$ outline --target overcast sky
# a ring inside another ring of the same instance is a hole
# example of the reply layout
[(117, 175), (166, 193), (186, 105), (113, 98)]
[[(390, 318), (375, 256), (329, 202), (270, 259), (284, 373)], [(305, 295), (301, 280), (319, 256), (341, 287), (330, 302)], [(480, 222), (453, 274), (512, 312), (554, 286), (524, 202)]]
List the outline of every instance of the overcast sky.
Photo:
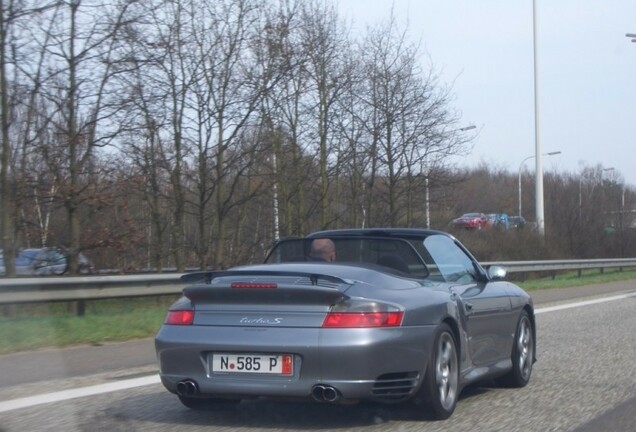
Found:
[[(455, 97), (454, 108), (462, 112), (463, 125), (476, 125), (480, 130), (471, 154), (459, 160), (459, 166), (473, 166), (483, 162), (518, 173), (522, 160), (535, 154), (533, 71), (533, 1), (527, 0), (335, 0), (343, 17), (353, 22), (355, 32), (388, 17), (392, 7), (400, 24), (408, 29), (413, 41), (420, 44), (424, 65), (431, 60), (445, 84), (452, 84)], [(539, 116), (542, 152), (561, 151), (562, 155), (543, 157), (544, 171), (580, 173), (583, 168), (601, 165), (605, 168), (614, 168), (615, 179), (636, 186), (636, 44), (624, 35), (636, 32), (636, 0), (536, 0), (537, 11)], [(524, 170), (534, 172), (536, 162), (532, 159), (524, 163)]]

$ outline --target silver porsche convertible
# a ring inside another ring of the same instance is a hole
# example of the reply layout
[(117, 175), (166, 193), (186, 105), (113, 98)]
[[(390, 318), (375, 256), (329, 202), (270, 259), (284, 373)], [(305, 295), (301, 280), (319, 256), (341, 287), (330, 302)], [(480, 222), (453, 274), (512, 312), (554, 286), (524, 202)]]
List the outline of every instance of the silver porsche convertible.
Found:
[(183, 296), (171, 306), (155, 341), (162, 384), (190, 409), (205, 409), (250, 398), (295, 398), (327, 403), (366, 401), (397, 403), (411, 401), (423, 418), (444, 419), (453, 414), (460, 392), (466, 385), (488, 379), (509, 387), (523, 387), (529, 382), (535, 357), (535, 321), (531, 297), (517, 286), (504, 280), (505, 270), (496, 266), (485, 270), (457, 239), (443, 232), (418, 229), (355, 229), (323, 231), (301, 238), (280, 240), (269, 254), (264, 264), (237, 267), (227, 270), (185, 274)]

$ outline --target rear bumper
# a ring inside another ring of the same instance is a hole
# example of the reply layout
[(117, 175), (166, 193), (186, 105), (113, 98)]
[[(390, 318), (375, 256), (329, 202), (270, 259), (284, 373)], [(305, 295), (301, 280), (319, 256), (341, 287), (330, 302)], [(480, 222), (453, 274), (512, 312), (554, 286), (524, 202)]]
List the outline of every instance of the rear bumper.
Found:
[[(313, 386), (320, 384), (335, 387), (344, 399), (358, 399), (391, 401), (410, 397), (415, 393), (423, 376), (429, 356), (429, 348), (433, 342), (435, 327), (431, 326), (372, 329), (269, 328), (211, 327), (197, 326), (162, 326), (155, 340), (162, 382), (169, 391), (176, 393), (177, 383), (187, 379), (195, 381), (202, 396), (231, 397), (279, 397), (310, 398)], [(285, 377), (249, 374), (224, 374), (212, 373), (211, 356), (214, 352), (237, 353), (288, 353), (294, 355), (294, 371), (292, 376)]]

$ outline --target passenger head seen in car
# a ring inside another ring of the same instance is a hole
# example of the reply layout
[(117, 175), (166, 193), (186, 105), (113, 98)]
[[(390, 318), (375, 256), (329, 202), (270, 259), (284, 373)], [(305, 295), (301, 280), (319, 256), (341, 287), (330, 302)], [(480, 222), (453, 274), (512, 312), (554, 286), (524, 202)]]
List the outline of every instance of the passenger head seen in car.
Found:
[(319, 238), (312, 241), (309, 257), (309, 261), (317, 261), (334, 262), (336, 258), (336, 250), (334, 242), (332, 240), (325, 238)]

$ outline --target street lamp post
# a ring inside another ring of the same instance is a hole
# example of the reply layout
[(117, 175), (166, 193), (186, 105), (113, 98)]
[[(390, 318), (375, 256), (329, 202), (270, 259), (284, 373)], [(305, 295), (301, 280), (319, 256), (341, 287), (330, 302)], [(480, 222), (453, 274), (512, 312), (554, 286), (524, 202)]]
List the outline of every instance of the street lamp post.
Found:
[(279, 214), (278, 191), (278, 178), (276, 166), (276, 153), (274, 152), (272, 156), (273, 165), (275, 174), (274, 178), (273, 191), (273, 233), (274, 241), (277, 242), (280, 238), (280, 229)]
[(522, 160), (519, 167), (518, 186), (518, 214), (521, 218), (522, 216), (522, 189), (521, 182), (522, 168), (525, 162), (535, 157), (534, 155), (526, 158)]
[[(533, 155), (529, 156), (522, 160), (519, 167), (518, 186), (518, 215), (522, 217), (522, 188), (521, 183), (522, 169), (525, 162), (537, 156)], [(541, 155), (551, 156), (561, 154), (561, 151), (553, 151), (555, 152), (549, 152)]]
[[(583, 219), (582, 218), (582, 181), (583, 179), (581, 174), (579, 177), (579, 220)], [(610, 167), (608, 168), (602, 168), (601, 171), (601, 176), (600, 180), (602, 184), (603, 178), (603, 173), (606, 172), (614, 171), (615, 169), (614, 167)]]
[(425, 179), (425, 190), (426, 212), (426, 228), (430, 230), (430, 201), (429, 180), (429, 171), (427, 166), (427, 171)]
[(538, 71), (538, 66), (537, 13), (536, 0), (533, 0), (533, 69), (534, 87), (535, 131), (535, 152), (536, 166), (535, 170), (536, 174), (535, 185), (535, 202), (536, 226), (540, 235), (544, 236), (544, 208), (543, 171), (541, 154), (540, 131), (539, 104)]

